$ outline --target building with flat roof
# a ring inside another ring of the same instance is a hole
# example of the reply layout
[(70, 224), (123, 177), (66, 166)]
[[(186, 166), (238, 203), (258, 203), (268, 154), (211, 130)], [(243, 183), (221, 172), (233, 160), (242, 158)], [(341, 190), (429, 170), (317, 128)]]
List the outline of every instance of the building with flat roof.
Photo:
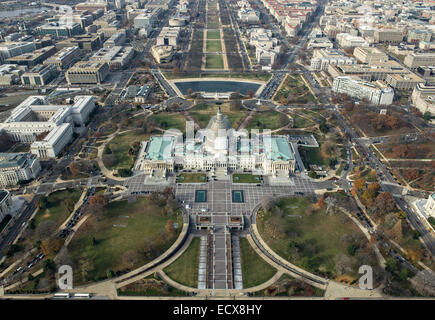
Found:
[(352, 57), (348, 57), (345, 53), (339, 50), (335, 49), (318, 49), (314, 50), (313, 57), (310, 65), (313, 70), (318, 70), (327, 71), (329, 65), (339, 65), (343, 64), (348, 65), (356, 64), (356, 59)]
[(342, 76), (357, 76), (363, 80), (372, 81), (381, 80), (385, 81), (388, 74), (409, 74), (410, 70), (404, 67), (397, 62), (393, 60), (388, 61), (372, 62), (372, 64), (368, 64), (340, 65), (329, 65), (328, 70), (329, 74), (333, 77)]
[(115, 46), (111, 47), (104, 47), (95, 53), (90, 59), (90, 61), (94, 61), (105, 62), (109, 65), (110, 70), (116, 70), (120, 69), (129, 63), (133, 57), (134, 51), (132, 47), (122, 46)]
[(280, 136), (260, 134), (251, 140), (242, 134), (232, 130), (230, 121), (219, 109), (217, 113), (210, 121), (206, 129), (199, 132), (196, 138), (183, 141), (183, 136), (169, 133), (162, 136), (153, 136), (147, 141), (141, 143), (139, 155), (134, 166), (134, 170), (144, 172), (150, 176), (165, 177), (167, 173), (172, 173), (179, 169), (198, 170), (210, 170), (213, 174), (218, 173), (226, 175), (232, 172), (252, 171), (271, 176), (271, 178), (288, 179), (290, 175), (295, 169), (295, 156), (290, 144), (285, 136)]
[(101, 9), (105, 12), (107, 12), (108, 8), (108, 4), (107, 2), (99, 1), (89, 1), (85, 2), (79, 3), (75, 5), (74, 10), (78, 12), (87, 11), (95, 11)]
[(108, 39), (105, 41), (104, 46), (105, 47), (121, 46), (122, 45), (126, 42), (126, 36), (125, 32), (123, 32), (119, 31), (113, 35)]
[(153, 9), (151, 10), (146, 10), (134, 11), (138, 14), (135, 14), (133, 21), (134, 27), (136, 29), (140, 29), (151, 30), (155, 25), (158, 21), (159, 18), (161, 14), (161, 9)]
[(422, 84), (417, 84), (412, 93), (411, 98), (413, 104), (418, 110), (424, 114), (425, 112), (429, 112), (433, 115), (435, 115), (435, 86), (431, 86)]
[(407, 34), (407, 42), (410, 43), (429, 42), (431, 41), (432, 37), (432, 33), (430, 30), (418, 29), (410, 29)]
[(3, 61), (9, 58), (32, 52), (37, 49), (35, 44), (32, 42), (6, 42), (0, 44), (0, 61)]
[(41, 166), (39, 160), (35, 154), (29, 153), (0, 153), (0, 186), (5, 187), (15, 185), (22, 181), (28, 181), (37, 178), (41, 170)]
[(43, 65), (41, 64), (36, 66), (28, 71), (22, 74), (21, 78), (21, 82), (23, 85), (42, 86), (46, 85), (54, 79), (58, 75), (58, 71), (54, 65)]
[(4, 65), (0, 65), (0, 85), (6, 85), (19, 84), (21, 80), (20, 79), (21, 75), (25, 72), (26, 68), (25, 66), (20, 66), (13, 64), (2, 64)]
[(347, 95), (361, 100), (366, 99), (371, 103), (375, 105), (390, 105), (393, 101), (394, 96), (394, 92), (392, 88), (385, 86), (379, 86), (378, 83), (368, 82), (353, 78), (349, 77), (335, 77), (332, 87), (332, 91), (336, 93), (342, 93)]
[(80, 24), (76, 22), (66, 23), (65, 24), (57, 22), (52, 22), (45, 24), (37, 28), (37, 31), (40, 36), (43, 36), (49, 34), (54, 36), (57, 38), (66, 38), (74, 36), (82, 33), (83, 31)]
[(393, 29), (376, 29), (373, 36), (376, 43), (386, 43), (384, 42), (393, 43), (399, 43), (403, 41), (403, 35), (402, 31)]
[(171, 45), (175, 47), (178, 45), (180, 31), (180, 27), (163, 27), (159, 35), (156, 40), (156, 46), (165, 45)]
[(419, 84), (424, 84), (427, 82), (422, 78), (413, 73), (409, 73), (407, 74), (388, 74), (385, 80), (385, 82), (395, 89), (403, 89), (405, 90), (412, 89), (418, 85)]
[(93, 61), (80, 61), (73, 65), (65, 74), (68, 84), (101, 84), (109, 73), (109, 66), (107, 62)]
[(98, 33), (96, 34), (90, 34), (80, 35), (61, 41), (56, 41), (56, 48), (59, 50), (66, 47), (78, 47), (82, 51), (88, 53), (99, 49), (103, 46), (104, 38), (104, 33)]
[(0, 131), (6, 132), (11, 140), (31, 144), (31, 152), (35, 154), (40, 158), (49, 158), (56, 157), (59, 153), (72, 139), (74, 125), (79, 126), (83, 126), (88, 122), (90, 113), (95, 109), (95, 98), (91, 96), (75, 96), (73, 105), (50, 105), (45, 96), (30, 96), (19, 105), (12, 110), (11, 114), (4, 122), (0, 124)]
[(435, 64), (435, 53), (413, 53), (408, 55), (407, 55), (404, 60), (404, 64), (408, 67), (412, 69), (415, 69), (422, 66), (434, 66)]
[(45, 66), (46, 65), (54, 65), (57, 69), (58, 70), (62, 70), (67, 68), (71, 66), (71, 65), (79, 60), (81, 56), (81, 52), (79, 48), (74, 46), (72, 47), (65, 47), (63, 48), (55, 54), (44, 61)]
[(167, 63), (171, 61), (172, 61), (173, 55), (174, 57), (175, 50), (174, 46), (170, 45), (160, 45), (156, 46), (151, 47), (151, 53), (156, 62), (160, 64)]
[(258, 23), (260, 19), (259, 17), (259, 13), (251, 8), (241, 8), (237, 13), (239, 20), (245, 23)]
[(159, 8), (163, 10), (168, 10), (170, 6), (171, 5), (172, 5), (174, 1), (172, 0), (148, 0), (144, 6), (145, 9), (157, 9)]
[(332, 49), (333, 47), (333, 43), (326, 37), (322, 38), (318, 38), (310, 39), (308, 42), (307, 48), (310, 49), (315, 49), (328, 48)]
[(32, 68), (37, 65), (41, 63), (56, 52), (56, 48), (53, 46), (47, 46), (49, 47), (44, 47), (40, 49), (34, 50), (33, 52), (27, 53), (6, 59), (6, 62), (10, 64), (24, 65), (28, 67), (28, 68)]
[(370, 45), (369, 44), (364, 38), (357, 36), (352, 35), (348, 33), (338, 33), (336, 37), (337, 41), (341, 48), (358, 47), (367, 47)]
[(389, 60), (389, 56), (382, 51), (375, 47), (356, 47), (354, 50), (353, 54), (355, 58), (356, 58), (363, 63), (370, 64), (374, 62), (378, 62), (387, 61)]

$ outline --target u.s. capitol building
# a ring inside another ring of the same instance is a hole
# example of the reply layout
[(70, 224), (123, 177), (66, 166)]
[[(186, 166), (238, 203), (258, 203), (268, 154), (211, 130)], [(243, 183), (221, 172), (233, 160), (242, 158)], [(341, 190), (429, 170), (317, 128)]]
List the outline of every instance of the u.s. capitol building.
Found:
[(180, 170), (191, 170), (210, 171), (216, 173), (226, 174), (245, 170), (281, 178), (287, 178), (295, 169), (295, 159), (292, 147), (285, 136), (271, 135), (265, 132), (261, 134), (252, 132), (249, 140), (246, 132), (237, 132), (231, 128), (230, 120), (219, 109), (217, 113), (210, 121), (206, 129), (198, 132), (194, 138), (189, 136), (184, 140), (182, 134), (167, 133), (161, 136), (153, 136), (147, 141), (142, 142), (138, 158), (134, 167), (134, 171), (141, 171), (151, 176), (166, 177), (167, 174)]

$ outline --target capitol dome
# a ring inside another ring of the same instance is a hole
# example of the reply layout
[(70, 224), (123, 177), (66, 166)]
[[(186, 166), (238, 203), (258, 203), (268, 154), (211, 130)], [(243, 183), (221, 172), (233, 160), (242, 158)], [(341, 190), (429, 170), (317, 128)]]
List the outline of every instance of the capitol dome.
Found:
[(227, 117), (228, 116), (223, 115), (221, 111), (221, 110), (220, 106), (216, 115), (212, 117), (208, 124), (207, 129), (208, 129), (212, 130), (215, 134), (215, 136), (218, 136), (218, 133), (220, 129), (224, 130), (228, 130), (232, 129), (231, 123)]

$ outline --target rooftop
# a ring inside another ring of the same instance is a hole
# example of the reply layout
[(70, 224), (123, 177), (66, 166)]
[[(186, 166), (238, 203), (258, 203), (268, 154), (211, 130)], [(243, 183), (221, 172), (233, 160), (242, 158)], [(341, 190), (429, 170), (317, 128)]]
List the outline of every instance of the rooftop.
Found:
[(286, 138), (282, 136), (273, 136), (271, 137), (264, 137), (265, 152), (267, 159), (275, 161), (284, 161), (293, 160), (294, 158), (288, 142)]
[(165, 160), (171, 158), (172, 148), (173, 142), (174, 144), (175, 139), (174, 137), (160, 136), (154, 136), (150, 138), (147, 146), (145, 159), (154, 160)]

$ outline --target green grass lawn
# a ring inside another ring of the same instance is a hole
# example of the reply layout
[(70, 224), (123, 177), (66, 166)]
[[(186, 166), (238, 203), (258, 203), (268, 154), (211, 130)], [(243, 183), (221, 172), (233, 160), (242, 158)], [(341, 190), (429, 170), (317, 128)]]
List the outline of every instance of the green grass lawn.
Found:
[(30, 145), (28, 144), (19, 144), (14, 150), (13, 152), (17, 153), (22, 152), (30, 152)]
[(103, 195), (107, 190), (107, 188), (103, 187), (97, 187), (95, 191), (95, 195)]
[(311, 127), (315, 126), (315, 122), (309, 119), (300, 116), (295, 114), (291, 114), (292, 117), (294, 121), (294, 128), (304, 128)]
[(283, 274), (274, 284), (264, 290), (254, 292), (254, 296), (288, 296), (311, 297), (321, 297), (324, 295), (324, 291), (316, 287), (310, 285), (300, 280), (294, 278), (287, 274)]
[(224, 65), (223, 64), (223, 59), (221, 55), (207, 55), (206, 58), (206, 69), (223, 69)]
[(207, 33), (207, 40), (209, 40), (216, 39), (214, 40), (220, 39), (220, 30), (208, 30)]
[[(145, 134), (141, 131), (132, 131), (121, 134), (115, 137), (107, 144), (105, 149), (103, 153), (103, 161), (106, 167), (111, 170), (124, 168), (125, 169), (130, 169), (133, 165), (136, 159), (136, 155), (130, 155), (129, 151), (131, 147), (135, 142), (139, 142), (148, 140), (150, 136), (149, 134)], [(113, 161), (111, 162), (105, 161), (104, 155), (113, 155)], [(111, 153), (108, 151), (111, 150)]]
[(182, 173), (177, 176), (177, 183), (203, 183), (207, 181), (207, 177), (205, 173)]
[(220, 26), (219, 22), (215, 22), (211, 21), (213, 22), (208, 21), (207, 24), (207, 28), (210, 29), (218, 29)]
[(257, 183), (255, 184), (261, 183), (261, 178), (259, 175), (247, 174), (234, 174), (233, 173), (232, 178), (233, 183)]
[(209, 52), (220, 52), (222, 51), (221, 42), (220, 40), (207, 40), (206, 45), (206, 51)]
[(63, 223), (70, 213), (63, 204), (65, 199), (72, 199), (75, 204), (78, 201), (82, 193), (82, 190), (65, 189), (67, 190), (57, 191), (52, 193), (47, 197), (47, 205), (45, 209), (40, 209), (34, 218), (36, 227), (42, 222), (47, 221), (51, 221), (55, 223), (56, 227), (58, 227)]
[(283, 96), (290, 103), (306, 103), (315, 102), (316, 100), (303, 80), (299, 74), (294, 75), (288, 75), (285, 79), (283, 84), (280, 89), (275, 96), (274, 100), (279, 102)]
[[(275, 252), (285, 259), (311, 272), (332, 278), (337, 277), (336, 264), (336, 259), (344, 255), (348, 260), (347, 265), (351, 268), (344, 273), (352, 279), (358, 279), (358, 271), (361, 261), (348, 254), (348, 248), (352, 241), (342, 239), (359, 236), (358, 243), (365, 245), (367, 241), (358, 228), (349, 218), (340, 211), (333, 213), (326, 214), (324, 208), (310, 214), (305, 211), (311, 203), (307, 198), (297, 197), (279, 199), (278, 206), (282, 213), (278, 215), (271, 212), (260, 212), (257, 218), (258, 229), (264, 240)], [(376, 264), (376, 260), (372, 251), (369, 251), (364, 262)]]
[[(312, 164), (321, 166), (325, 166), (326, 164), (326, 159), (324, 159), (321, 153), (320, 147), (315, 148), (311, 147), (306, 147), (300, 146), (299, 149), (301, 156), (303, 162), (305, 167), (308, 168), (309, 164)], [(306, 154), (306, 156), (303, 155)]]
[[(208, 14), (207, 17), (207, 28), (210, 29), (218, 29), (220, 26), (219, 19), (215, 12), (211, 12), (211, 14)], [(210, 8), (209, 9), (210, 11)]]
[[(279, 112), (272, 110), (268, 110), (270, 111), (258, 112), (254, 114), (254, 115), (245, 128), (246, 130), (257, 129), (267, 129), (274, 130), (283, 127), (279, 120), (281, 115)], [(286, 123), (289, 123), (290, 119), (289, 121)]]
[(182, 114), (174, 112), (163, 112), (156, 114), (149, 117), (149, 120), (155, 119), (158, 123), (161, 128), (165, 130), (173, 129), (177, 129), (184, 133), (185, 133), (186, 121), (186, 120)]
[[(151, 261), (166, 251), (176, 239), (182, 228), (182, 214), (178, 209), (172, 214), (163, 209), (165, 204), (161, 207), (144, 197), (139, 197), (135, 202), (121, 201), (112, 202), (105, 206), (101, 215), (89, 217), (76, 234), (68, 248), (74, 263), (74, 281), (76, 285), (106, 278), (110, 270), (114, 272), (132, 270)], [(170, 234), (166, 229), (168, 219), (178, 223), (177, 229)], [(126, 261), (124, 255), (128, 250), (134, 258)]]
[(340, 176), (344, 168), (345, 164), (345, 162), (342, 162), (336, 172), (336, 175), (339, 176)]
[(247, 79), (258, 80), (266, 82), (269, 81), (272, 75), (271, 73), (261, 72), (252, 72), (250, 73), (231, 73), (231, 78), (236, 78)]
[[(210, 120), (212, 116), (215, 116), (217, 112), (219, 106), (215, 104), (211, 104), (207, 103), (208, 104), (199, 104), (189, 111), (189, 113), (194, 120), (201, 128), (205, 128)], [(234, 111), (230, 110), (229, 103), (220, 105), (223, 114), (227, 116), (233, 128), (235, 128), (237, 124), (245, 119), (248, 113), (245, 109)]]
[(256, 286), (269, 280), (275, 274), (277, 270), (271, 266), (260, 257), (254, 250), (251, 246), (246, 238), (241, 238), (239, 243), (240, 247), (241, 261), (242, 271), (243, 287), (248, 288)]
[(163, 270), (170, 278), (179, 283), (190, 287), (197, 288), (198, 286), (198, 270), (199, 264), (200, 242), (200, 237), (194, 237), (190, 245), (184, 253), (174, 262)]
[(117, 294), (121, 296), (188, 296), (189, 293), (179, 290), (169, 285), (157, 274), (153, 274), (123, 287), (117, 289)]

